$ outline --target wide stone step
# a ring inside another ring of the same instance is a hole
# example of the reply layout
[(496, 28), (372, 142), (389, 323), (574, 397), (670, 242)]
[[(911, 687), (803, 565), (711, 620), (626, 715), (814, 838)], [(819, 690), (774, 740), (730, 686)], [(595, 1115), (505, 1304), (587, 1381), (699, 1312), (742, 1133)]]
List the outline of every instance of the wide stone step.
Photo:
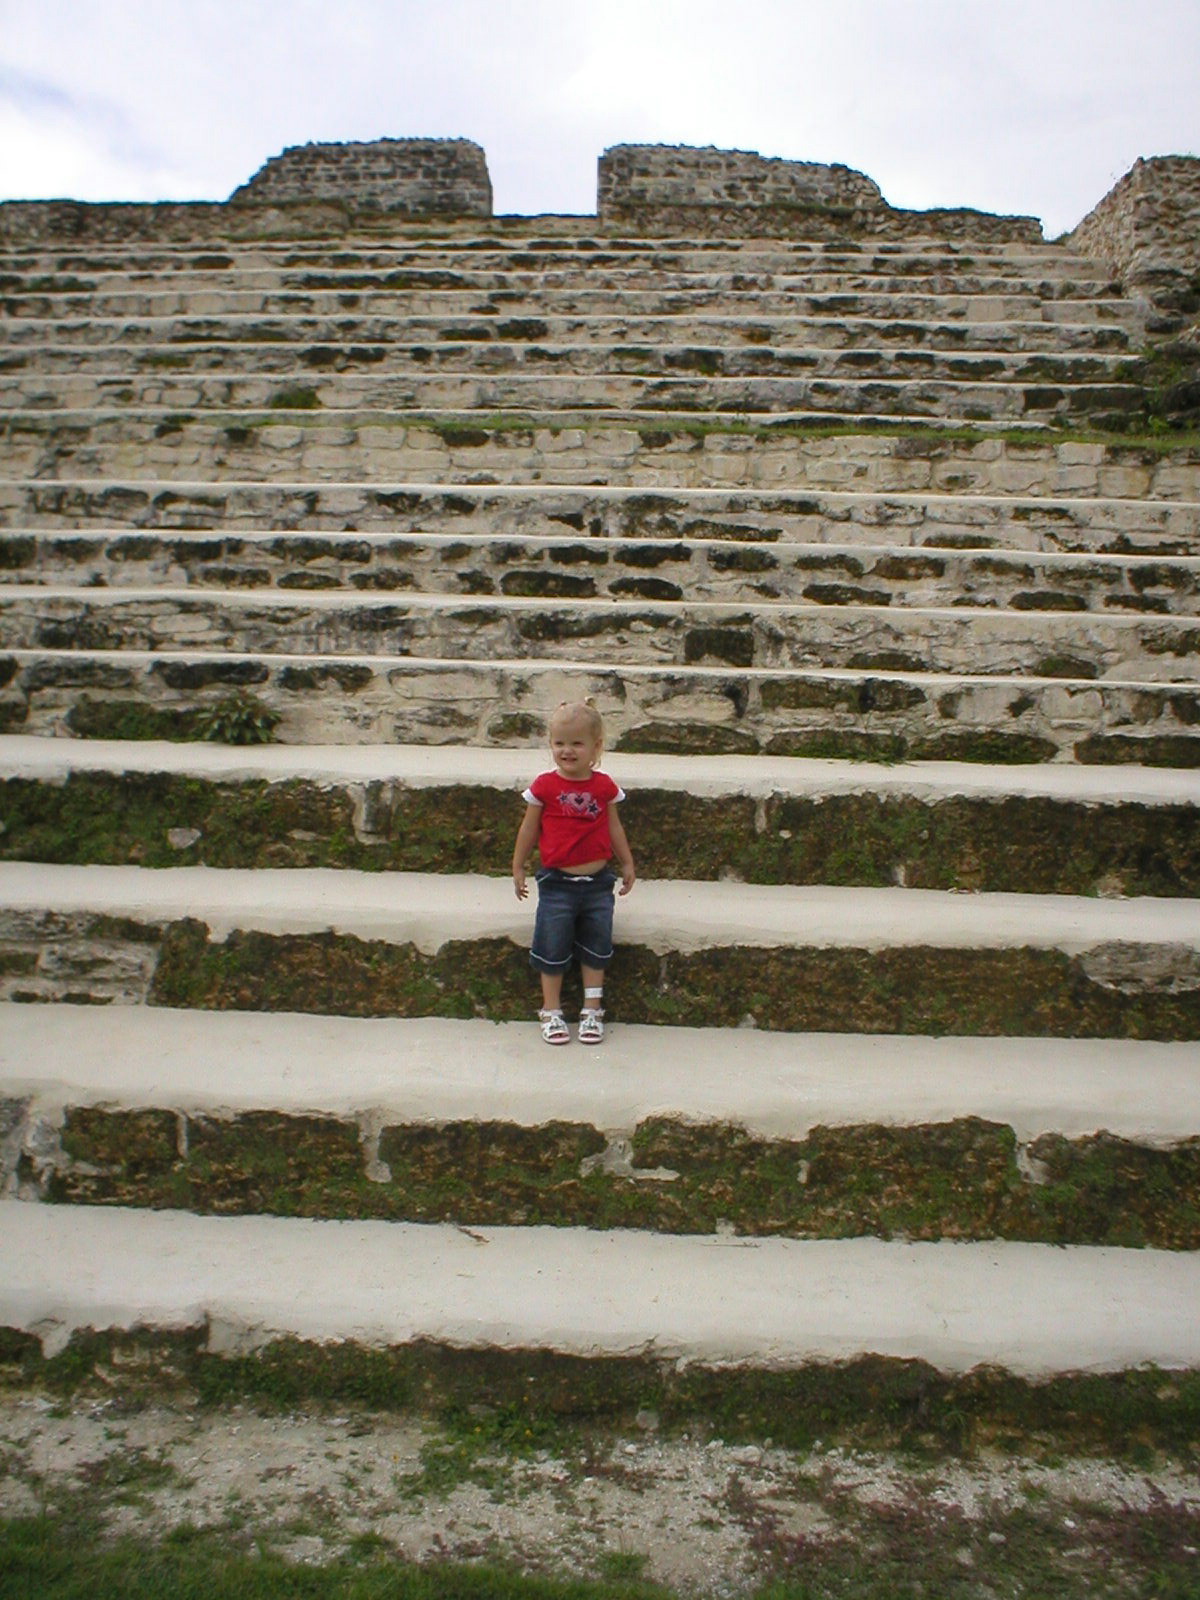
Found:
[[(1130, 352), (1135, 328), (1081, 318), (1078, 323), (1016, 318), (1000, 321), (887, 319), (839, 314), (800, 316), (789, 306), (767, 317), (765, 305), (739, 315), (706, 313), (680, 304), (666, 304), (658, 314), (632, 311), (628, 304), (614, 303), (610, 314), (558, 311), (553, 294), (545, 296), (537, 316), (516, 316), (501, 307), (465, 303), (440, 316), (419, 313), (397, 317), (398, 295), (389, 291), (354, 295), (352, 308), (334, 291), (258, 293), (207, 289), (189, 297), (175, 293), (6, 298), (7, 316), (50, 323), (79, 318), (133, 327), (134, 338), (117, 344), (149, 368), (213, 361), (213, 346), (224, 349), (231, 371), (278, 355), (278, 338), (255, 341), (245, 338), (247, 318), (327, 317), (336, 331), (341, 361), (378, 362), (381, 354), (370, 342), (361, 350), (355, 317), (368, 319), (371, 332), (387, 331), (385, 358), (395, 359), (416, 346), (425, 360), (446, 358), (441, 346), (479, 345), (641, 347), (697, 345), (745, 357), (790, 349), (866, 349), (892, 346), (914, 351)], [(39, 370), (46, 371), (48, 359), (96, 368), (116, 355), (112, 342), (71, 344), (71, 327), (53, 345), (39, 341)], [(477, 359), (502, 359), (502, 348), (476, 352)], [(145, 326), (160, 329), (160, 339), (146, 344)], [(287, 323), (270, 322), (264, 331), (276, 332)], [(697, 352), (711, 361), (711, 349)]]
[(79, 243), (63, 237), (50, 244), (5, 242), (0, 260), (21, 270), (77, 267), (82, 261), (95, 270), (161, 270), (227, 268), (251, 262), (353, 267), (445, 253), (523, 252), (540, 261), (551, 251), (591, 259), (599, 252), (656, 258), (669, 251), (742, 259), (767, 252), (786, 258), (864, 260), (905, 263), (933, 259), (943, 266), (984, 261), (1038, 264), (1038, 270), (1060, 267), (1067, 272), (1094, 271), (1097, 264), (1064, 243), (949, 239), (934, 232), (900, 239), (779, 239), (766, 235), (723, 239), (710, 234), (640, 235), (633, 229), (589, 230), (583, 217), (494, 218), (483, 231), (469, 219), (441, 218), (434, 227), (424, 222), (414, 226), (403, 217), (392, 220), (392, 226), (411, 231), (381, 238), (377, 230), (355, 231), (352, 218), (336, 241), (320, 232), (309, 238), (250, 239), (232, 234), (218, 244), (146, 239)]
[(1199, 1067), (1190, 1044), (1118, 1040), (870, 1036), (614, 1025), (582, 1073), (572, 1051), (554, 1057), (530, 1048), (533, 1021), (368, 1018), (185, 1010), (142, 1006), (5, 1005), (0, 1006), (0, 1093), (29, 1103), (27, 1113), (55, 1127), (67, 1106), (132, 1111), (163, 1109), (218, 1119), (271, 1110), (288, 1117), (327, 1116), (356, 1122), (364, 1147), (377, 1140), (380, 1125), (504, 1124), (533, 1130), (555, 1123), (585, 1124), (608, 1137), (632, 1136), (639, 1125), (658, 1118), (692, 1126), (738, 1127), (757, 1138), (802, 1140), (816, 1128), (876, 1126), (900, 1129), (976, 1120), (1005, 1125), (1023, 1146), (1051, 1133), (1075, 1140), (1103, 1131), (1145, 1147), (1165, 1149), (1195, 1137), (1200, 1121), (1194, 1095)]
[[(587, 1075), (554, 1073), (530, 1048), (532, 1025), (326, 1018), (109, 1008), (4, 1006), (0, 1087), (10, 1114), (3, 1186), (26, 1201), (181, 1208), (198, 1212), (373, 1217), (399, 1222), (616, 1226), (664, 1233), (810, 1237), (1019, 1238), (1057, 1244), (1135, 1244), (1193, 1250), (1199, 1237), (1186, 1179), (1200, 1163), (1194, 1103), (1195, 1055), (1190, 1047), (1117, 1041), (914, 1039), (833, 1035), (731, 1035), (714, 1030), (619, 1027)], [(862, 1185), (863, 1157), (884, 1169), (875, 1188)], [(1137, 1173), (1154, 1193), (1139, 1201)]]
[(293, 249), (271, 252), (245, 247), (185, 257), (149, 250), (143, 255), (55, 251), (52, 257), (21, 254), (0, 257), (0, 292), (95, 286), (76, 280), (98, 274), (131, 284), (221, 275), (227, 282), (244, 281), (249, 275), (285, 286), (353, 288), (364, 279), (380, 278), (382, 287), (404, 287), (407, 277), (450, 280), (459, 287), (497, 280), (544, 278), (551, 286), (561, 281), (658, 282), (749, 280), (729, 285), (746, 288), (784, 280), (845, 285), (864, 282), (892, 287), (928, 283), (942, 285), (1029, 287), (1046, 296), (1111, 295), (1119, 292), (1110, 275), (1094, 262), (1064, 252), (954, 253), (936, 249), (901, 252), (826, 250), (751, 241), (731, 246), (711, 239), (697, 247), (647, 241), (624, 248), (581, 251), (571, 247), (479, 248), (430, 242), (418, 250), (404, 245), (383, 251)]
[(1138, 315), (1102, 320), (1082, 309), (1079, 316), (1046, 318), (1035, 303), (929, 296), (807, 295), (802, 292), (713, 295), (711, 302), (659, 292), (656, 303), (646, 305), (637, 293), (617, 294), (606, 316), (560, 291), (537, 292), (535, 315), (500, 296), (481, 305), (477, 297), (437, 314), (415, 297), (386, 293), (377, 309), (360, 296), (331, 296), (332, 304), (309, 311), (299, 304), (270, 311), (197, 304), (152, 314), (68, 313), (65, 306), (48, 302), (39, 310), (14, 306), (5, 322), (4, 361), (34, 350), (164, 347), (166, 354), (185, 355), (191, 346), (309, 344), (402, 346), (475, 343), (485, 345), (623, 345), (693, 344), (736, 347), (827, 345), (855, 347), (881, 343), (949, 348), (992, 348), (992, 329), (1000, 349), (1106, 346), (1138, 326)]
[[(1184, 1040), (1200, 1039), (1200, 901), (1174, 899), (1101, 900), (1051, 895), (963, 895), (930, 890), (803, 887), (669, 881), (642, 883), (618, 902), (606, 1005), (613, 1021), (807, 1032), (993, 1035)], [(526, 957), (533, 913), (514, 898), (509, 878), (320, 870), (84, 867), (0, 863), (0, 1000), (168, 1005), (199, 1009), (289, 1011), (362, 1016), (482, 1016), (498, 1022), (530, 1017), (534, 982)]]
[[(706, 344), (770, 345), (776, 326), (785, 345), (793, 328), (800, 341), (815, 344), (891, 343), (903, 335), (904, 342), (950, 348), (1007, 347), (1017, 338), (1016, 348), (1123, 348), (1144, 343), (1146, 310), (1135, 301), (1038, 301), (1034, 296), (890, 295), (813, 295), (790, 292), (699, 290), (677, 291), (583, 289), (478, 292), (458, 290), (389, 290), (333, 294), (340, 315), (329, 315), (320, 291), (286, 291), (297, 300), (311, 300), (310, 331), (326, 335), (303, 350), (304, 361), (318, 368), (338, 363), (347, 347), (362, 360), (386, 360), (389, 345), (420, 337), (434, 345), (439, 327), (495, 328), (497, 341), (529, 336), (536, 327), (604, 318), (615, 325), (630, 325), (630, 320), (712, 328)], [(295, 303), (288, 318), (272, 311), (266, 344), (252, 336), (263, 315), (246, 314), (232, 334), (219, 288), (157, 312), (163, 328), (186, 329), (186, 339), (163, 344), (144, 332), (135, 340), (121, 340), (122, 328), (142, 325), (134, 313), (100, 318), (98, 338), (85, 314), (92, 301), (88, 295), (73, 316), (60, 300), (22, 301), (22, 315), (46, 324), (46, 332), (31, 339), (14, 309), (0, 357), (0, 371), (37, 365), (44, 370), (103, 364), (124, 348), (130, 358), (152, 365), (193, 365), (226, 349), (230, 363), (241, 350), (249, 361), (285, 358), (279, 334), (305, 308)], [(364, 327), (374, 337), (359, 340)]]
[(818, 591), (803, 605), (758, 601), (752, 609), (699, 601), (404, 595), (333, 591), (126, 589), (55, 589), (11, 585), (0, 589), (0, 647), (9, 650), (228, 650), (241, 654), (390, 655), (473, 661), (524, 660), (575, 662), (587, 650), (616, 665), (728, 666), (747, 669), (840, 669), (1165, 683), (1200, 695), (1200, 630), (1194, 617), (1083, 613), (1062, 608), (1051, 594), (1048, 607), (1014, 611), (964, 607), (900, 608), (862, 602), (870, 596)]
[[(961, 385), (986, 386), (986, 407), (995, 409), (998, 389), (1007, 388), (1006, 404), (1028, 410), (1047, 409), (1043, 398), (1030, 407), (1028, 388), (1088, 386), (1088, 404), (1118, 405), (1121, 394), (1096, 401), (1094, 385), (1138, 384), (1138, 367), (1118, 356), (1042, 353), (1037, 356), (892, 350), (818, 350), (726, 351), (699, 347), (493, 346), (447, 344), (431, 351), (409, 346), (393, 350), (386, 370), (315, 372), (296, 367), (276, 373), (246, 372), (59, 374), (34, 373), (0, 376), (0, 407), (60, 411), (105, 410), (121, 406), (142, 409), (359, 409), (424, 406), (592, 405), (755, 412), (827, 407), (825, 385), (879, 379), (892, 386), (920, 381), (922, 397), (946, 399), (962, 392)], [(855, 409), (863, 409), (858, 388), (852, 390)]]
[[(1042, 492), (1046, 482), (1074, 477), (1073, 497), (1120, 472), (1131, 489), (1149, 481), (1144, 454), (1074, 446), (1011, 452), (989, 443), (957, 459), (975, 478), (982, 462), (1000, 461), (1001, 486), (1021, 474), (1023, 489), (1010, 494), (832, 491), (813, 487), (800, 491), (521, 485), (454, 485), (420, 482), (260, 482), (121, 479), (0, 481), (0, 526), (13, 530), (3, 546), (3, 571), (16, 576), (45, 559), (70, 568), (81, 553), (73, 537), (42, 542), (37, 535), (87, 528), (108, 561), (149, 559), (154, 544), (119, 545), (109, 531), (189, 530), (213, 533), (212, 560), (234, 553), (221, 541), (231, 534), (342, 532), (479, 538), (585, 540), (605, 538), (688, 544), (697, 539), (778, 546), (783, 560), (791, 543), (912, 547), (921, 550), (999, 550), (1154, 555), (1173, 565), (1175, 557), (1200, 555), (1200, 501), (1059, 497)], [(823, 440), (824, 464), (817, 467), (812, 440), (804, 444), (812, 477), (827, 476), (835, 451), (877, 457), (878, 439)], [(955, 453), (943, 442), (926, 444), (930, 469)], [(1031, 484), (1024, 472), (1031, 454), (1044, 471)], [(1187, 487), (1180, 472), (1171, 489)]]
[(192, 738), (203, 736), (203, 711), (235, 737), (244, 719), (237, 696), (251, 691), (250, 707), (277, 714), (275, 736), (285, 743), (527, 745), (550, 705), (590, 694), (603, 712), (610, 748), (676, 754), (759, 754), (886, 760), (914, 759), (1196, 766), (1200, 757), (1200, 688), (1195, 684), (918, 673), (878, 669), (756, 669), (694, 665), (685, 668), (530, 658), (481, 662), (358, 655), (243, 654), (179, 648), (169, 653), (75, 649), (10, 650), (0, 661), (0, 730), (112, 738)]
[[(623, 813), (643, 878), (957, 889), (970, 891), (1174, 897), (1200, 894), (1200, 793), (1192, 772), (1057, 764), (1013, 767), (944, 763), (878, 766), (774, 757), (653, 756), (619, 752), (618, 775), (627, 792)], [(0, 858), (108, 865), (247, 867), (331, 866), (373, 870), (491, 872), (510, 855), (521, 795), (540, 751), (449, 746), (232, 747), (219, 744), (50, 739), (10, 734), (0, 742)], [(546, 738), (544, 713), (530, 740)]]
[(866, 418), (843, 414), (726, 418), (663, 414), (576, 412), (481, 414), (476, 412), (345, 414), (292, 412), (227, 415), (223, 422), (165, 413), (156, 424), (139, 427), (128, 417), (93, 422), (89, 412), (72, 421), (22, 412), (9, 419), (3, 467), (12, 478), (231, 479), (388, 482), (600, 484), (654, 488), (747, 488), (1004, 494), (1200, 501), (1200, 450), (1055, 440), (988, 438), (987, 429), (1005, 424), (972, 423), (964, 439), (955, 418)]
[(37, 1333), (47, 1354), (58, 1353), (78, 1328), (202, 1329), (210, 1350), (244, 1351), (280, 1338), (384, 1348), (428, 1340), (462, 1349), (541, 1350), (586, 1356), (626, 1356), (651, 1349), (664, 1361), (762, 1366), (777, 1371), (871, 1354), (926, 1361), (945, 1372), (995, 1366), (1025, 1377), (1140, 1367), (1189, 1368), (1200, 1360), (1200, 1257), (1165, 1252), (1007, 1244), (892, 1244), (877, 1240), (744, 1242), (726, 1238), (671, 1239), (620, 1231), (456, 1228), (275, 1218), (205, 1218), (121, 1209), (38, 1207), (8, 1201), (0, 1210), (7, 1268), (0, 1286), (0, 1324)]
[(969, 606), (1035, 611), (1126, 612), (1190, 615), (1200, 613), (1200, 557), (1110, 555), (942, 550), (915, 551), (906, 545), (806, 544), (690, 537), (642, 540), (468, 532), (393, 535), (379, 532), (155, 532), (86, 528), (54, 534), (29, 528), (0, 534), (0, 583), (129, 588), (168, 587), (373, 591), (575, 599), (727, 601), (740, 604), (807, 601), (826, 605)]

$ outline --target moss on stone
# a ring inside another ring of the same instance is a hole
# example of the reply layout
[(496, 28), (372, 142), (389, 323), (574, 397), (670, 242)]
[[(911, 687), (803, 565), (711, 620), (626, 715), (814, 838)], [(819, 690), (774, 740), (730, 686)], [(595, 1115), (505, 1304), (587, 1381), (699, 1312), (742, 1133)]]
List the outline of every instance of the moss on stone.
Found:
[(1188, 1139), (1168, 1149), (1152, 1149), (1104, 1132), (1074, 1142), (1056, 1134), (1040, 1137), (1030, 1148), (1030, 1156), (1044, 1168), (1042, 1183), (1030, 1190), (1029, 1201), (1039, 1222), (1051, 1228), (1066, 1227), (1113, 1246), (1141, 1246), (1193, 1250), (1200, 1248), (1200, 1139)]
[(1035, 764), (1053, 761), (1059, 750), (1053, 742), (1035, 735), (982, 729), (948, 733), (937, 737), (913, 738), (907, 744), (905, 759), (917, 761), (947, 761), (1007, 765)]
[(189, 741), (202, 739), (195, 709), (178, 709), (158, 708), (133, 699), (115, 699), (97, 700), (84, 696), (71, 707), (67, 717), (67, 725), (76, 737), (140, 741), (153, 740)]
[(804, 1139), (763, 1139), (736, 1126), (649, 1119), (634, 1130), (630, 1168), (609, 1171), (592, 1159), (606, 1149), (605, 1135), (588, 1125), (554, 1121), (534, 1128), (496, 1121), (394, 1126), (382, 1130), (377, 1155), (387, 1168), (370, 1177), (357, 1123), (332, 1118), (251, 1111), (223, 1119), (161, 1110), (68, 1109), (61, 1139), (68, 1162), (52, 1174), (46, 1196), (56, 1202), (186, 1208), (200, 1213), (384, 1219), (464, 1225), (621, 1227), (679, 1234), (732, 1230), (744, 1235), (808, 1238), (1009, 1239), (1058, 1244), (1138, 1246), (1192, 1251), (1200, 1246), (1200, 1139), (1158, 1150), (1103, 1134), (1078, 1141), (1047, 1135), (1030, 1152), (1048, 1173), (1046, 1183), (1031, 1183), (1018, 1168), (1013, 1130), (975, 1118), (906, 1127), (873, 1125), (813, 1129)]
[(805, 758), (896, 763), (906, 758), (907, 740), (901, 735), (868, 733), (854, 730), (818, 730), (787, 731), (772, 735), (766, 745), (766, 753)]
[(692, 628), (687, 631), (684, 643), (684, 659), (689, 664), (715, 660), (734, 667), (749, 668), (753, 666), (755, 654), (755, 636), (752, 626), (714, 626)]
[(1137, 736), (1139, 735), (1108, 734), (1091, 736), (1076, 743), (1073, 756), (1082, 764), (1097, 765), (1115, 765), (1130, 764), (1158, 767), (1193, 769), (1200, 766), (1200, 738), (1184, 734)]
[(989, 1367), (958, 1375), (941, 1373), (925, 1362), (871, 1355), (844, 1362), (812, 1362), (790, 1369), (679, 1363), (650, 1355), (585, 1357), (540, 1350), (467, 1349), (423, 1340), (387, 1347), (281, 1339), (253, 1351), (233, 1354), (208, 1351), (205, 1328), (159, 1333), (137, 1330), (75, 1331), (66, 1349), (47, 1359), (35, 1337), (13, 1327), (0, 1329), (0, 1379), (6, 1386), (37, 1387), (58, 1395), (111, 1397), (112, 1372), (119, 1371), (128, 1403), (150, 1402), (169, 1394), (206, 1406), (248, 1401), (289, 1411), (327, 1404), (444, 1419), (465, 1416), (473, 1405), (518, 1412), (532, 1429), (574, 1423), (634, 1427), (637, 1412), (653, 1409), (668, 1434), (687, 1429), (733, 1442), (773, 1440), (781, 1447), (804, 1450), (820, 1442), (855, 1449), (949, 1450), (969, 1453), (995, 1446), (1036, 1458), (1103, 1453), (1127, 1460), (1153, 1449), (1192, 1465), (1200, 1432), (1200, 1373), (1149, 1368), (1030, 1381)]
[(583, 599), (595, 597), (597, 592), (595, 580), (591, 576), (549, 571), (509, 571), (501, 578), (500, 589), (503, 594), (516, 597)]
[[(1200, 989), (1119, 991), (1090, 978), (1082, 961), (1058, 951), (1029, 948), (966, 950), (916, 946), (880, 950), (813, 948), (724, 948), (666, 953), (620, 945), (612, 966), (611, 1015), (620, 1021), (734, 1028), (750, 1016), (758, 1026), (777, 1031), (1181, 1039), (1200, 1039)], [(203, 924), (187, 919), (166, 930), (151, 992), (152, 1003), (171, 1006), (357, 1015), (481, 1017), (511, 1021), (528, 1016), (532, 984), (525, 951), (505, 939), (452, 941), (430, 956), (410, 944), (390, 944), (330, 932), (279, 936), (236, 930), (221, 944), (211, 943)]]
[(31, 536), (0, 535), (0, 570), (13, 571), (32, 565), (36, 551), (35, 541)]
[(663, 723), (651, 722), (631, 729), (619, 735), (613, 743), (614, 750), (638, 753), (674, 754), (755, 754), (759, 748), (757, 737), (747, 731), (722, 725), (702, 723)]
[[(1200, 809), (1186, 806), (1084, 805), (1037, 797), (949, 798), (936, 802), (868, 792), (818, 797), (701, 797), (682, 790), (632, 789), (623, 812), (646, 877), (712, 879), (730, 875), (759, 883), (823, 883), (1085, 894), (1116, 887), (1126, 894), (1189, 895), (1200, 889)], [(375, 786), (358, 802), (350, 788), (296, 780), (219, 782), (165, 773), (76, 773), (59, 785), (17, 778), (0, 781), (0, 859), (168, 866), (187, 859), (215, 867), (344, 866), (360, 869), (495, 873), (508, 857), (521, 806), (516, 791), (459, 785), (418, 788)], [(496, 735), (530, 741), (545, 733), (539, 721), (519, 713)], [(183, 828), (200, 834), (185, 854), (171, 845), (167, 831)], [(356, 804), (366, 804), (359, 835), (355, 824)]]

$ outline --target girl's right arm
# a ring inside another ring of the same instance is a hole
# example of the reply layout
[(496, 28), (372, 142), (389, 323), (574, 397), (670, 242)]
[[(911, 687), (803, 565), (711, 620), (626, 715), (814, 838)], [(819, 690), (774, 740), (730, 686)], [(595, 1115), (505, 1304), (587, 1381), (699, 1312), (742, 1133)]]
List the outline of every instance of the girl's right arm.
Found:
[(515, 892), (518, 899), (523, 900), (528, 894), (526, 875), (528, 863), (538, 840), (542, 807), (536, 803), (528, 803), (524, 817), (520, 825), (514, 847), (512, 870)]

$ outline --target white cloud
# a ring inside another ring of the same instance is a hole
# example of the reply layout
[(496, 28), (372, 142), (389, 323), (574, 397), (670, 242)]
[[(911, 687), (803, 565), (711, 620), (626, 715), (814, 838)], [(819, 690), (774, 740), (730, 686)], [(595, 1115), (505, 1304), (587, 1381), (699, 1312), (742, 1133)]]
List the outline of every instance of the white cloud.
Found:
[(1052, 232), (1074, 223), (1139, 156), (1200, 145), (1195, 84), (1200, 76), (1200, 6), (1185, 0), (1005, 0), (761, 0), (745, 8), (717, 0), (0, 0), (0, 195), (72, 193), (82, 198), (222, 198), (285, 145), (314, 140), (429, 135), (472, 137), (485, 146), (499, 210), (592, 210), (597, 156), (609, 143), (650, 141), (735, 146), (786, 157), (844, 162), (868, 173), (897, 205), (965, 204), (1039, 214)]

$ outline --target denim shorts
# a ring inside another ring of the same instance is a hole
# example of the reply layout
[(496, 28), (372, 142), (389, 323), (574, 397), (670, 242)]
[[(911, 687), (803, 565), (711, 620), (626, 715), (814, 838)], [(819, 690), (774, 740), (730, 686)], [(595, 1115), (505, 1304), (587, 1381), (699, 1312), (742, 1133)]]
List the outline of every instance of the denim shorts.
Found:
[(589, 967), (604, 968), (612, 956), (613, 898), (617, 877), (608, 867), (591, 876), (573, 875), (551, 868), (537, 871), (538, 899), (530, 962), (536, 970), (552, 974), (565, 972), (573, 956)]

